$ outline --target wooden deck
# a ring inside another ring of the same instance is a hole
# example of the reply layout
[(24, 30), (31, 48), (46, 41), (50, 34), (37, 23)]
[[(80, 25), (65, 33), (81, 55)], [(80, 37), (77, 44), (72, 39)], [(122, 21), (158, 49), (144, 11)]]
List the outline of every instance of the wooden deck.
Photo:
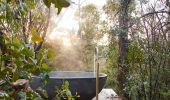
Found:
[[(115, 92), (111, 89), (102, 89), (102, 91), (100, 92), (98, 96), (99, 96), (99, 100), (121, 100)], [(91, 99), (94, 100), (96, 100), (96, 98)]]

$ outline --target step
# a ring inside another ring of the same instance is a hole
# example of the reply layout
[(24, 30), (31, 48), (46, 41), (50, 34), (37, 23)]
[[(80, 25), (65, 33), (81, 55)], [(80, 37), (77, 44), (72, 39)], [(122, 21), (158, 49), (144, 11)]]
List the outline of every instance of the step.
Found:
[[(109, 89), (104, 88), (103, 90), (102, 88), (102, 90), (99, 94), (98, 96), (99, 100), (121, 100), (115, 92), (116, 91), (112, 91), (114, 90), (109, 88)], [(96, 100), (96, 97), (95, 97), (91, 100)]]

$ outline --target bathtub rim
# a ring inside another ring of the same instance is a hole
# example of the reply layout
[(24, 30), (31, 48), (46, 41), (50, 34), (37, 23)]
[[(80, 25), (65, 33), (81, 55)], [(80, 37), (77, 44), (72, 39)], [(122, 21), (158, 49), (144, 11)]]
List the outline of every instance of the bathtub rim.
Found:
[[(49, 75), (49, 79), (64, 79), (62, 80), (67, 79), (65, 80), (74, 79), (96, 79), (96, 76), (87, 77), (88, 76), (84, 77), (53, 77)], [(95, 73), (91, 71), (87, 72), (89, 71), (51, 71), (49, 74), (53, 72), (67, 73), (89, 73), (93, 74)], [(99, 78), (106, 78), (107, 76), (107, 74), (103, 73), (99, 73)], [(33, 75), (30, 77), (35, 78), (41, 78), (39, 76)], [(94, 74), (96, 75), (96, 73)]]

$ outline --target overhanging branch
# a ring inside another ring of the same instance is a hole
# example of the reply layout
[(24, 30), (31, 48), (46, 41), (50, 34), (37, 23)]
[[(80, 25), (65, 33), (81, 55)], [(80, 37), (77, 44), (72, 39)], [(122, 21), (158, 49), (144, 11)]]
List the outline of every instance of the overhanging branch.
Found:
[(153, 11), (155, 12), (150, 12), (145, 14), (138, 18), (148, 17), (147, 16), (156, 14), (161, 13), (165, 13), (169, 14), (170, 12), (168, 11)]

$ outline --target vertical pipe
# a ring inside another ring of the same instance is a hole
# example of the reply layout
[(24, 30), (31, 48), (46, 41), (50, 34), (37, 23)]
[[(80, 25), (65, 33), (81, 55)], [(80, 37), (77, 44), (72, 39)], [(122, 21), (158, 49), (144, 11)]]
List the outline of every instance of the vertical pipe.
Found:
[[(95, 59), (94, 71), (96, 71), (96, 100), (98, 100), (99, 86), (99, 68), (98, 55), (98, 50), (97, 45), (94, 49), (95, 53), (94, 51), (95, 58), (94, 61)], [(97, 63), (97, 67), (96, 65)], [(96, 68), (95, 69), (95, 67), (96, 67)]]
[(93, 67), (94, 76), (95, 78), (95, 74), (96, 68), (95, 70), (96, 64), (96, 48), (94, 46), (94, 60), (93, 58), (94, 62), (94, 67), (93, 65), (94, 69)]
[(96, 75), (96, 100), (98, 100), (99, 87), (99, 63), (97, 62)]
[(97, 63), (96, 70), (96, 100), (98, 100), (99, 86), (99, 68), (98, 55), (98, 50), (97, 45), (95, 49), (96, 58), (97, 59), (95, 59)]

